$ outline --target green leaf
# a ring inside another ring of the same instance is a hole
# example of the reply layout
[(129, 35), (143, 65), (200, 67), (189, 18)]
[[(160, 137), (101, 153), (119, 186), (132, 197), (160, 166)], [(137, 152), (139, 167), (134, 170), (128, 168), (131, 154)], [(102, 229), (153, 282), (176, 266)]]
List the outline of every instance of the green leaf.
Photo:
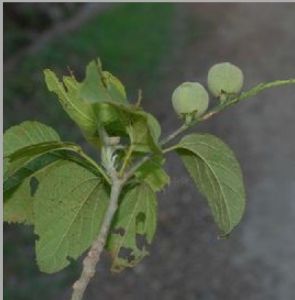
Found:
[(68, 161), (59, 161), (54, 164), (50, 170), (36, 176), (40, 183), (34, 195), (34, 214), (35, 232), (39, 237), (36, 243), (36, 247), (37, 261), (41, 271), (48, 273), (56, 272), (67, 266), (70, 262), (69, 258), (76, 259), (89, 247), (99, 232), (103, 217), (107, 207), (109, 196), (103, 181), (92, 173), (76, 164)]
[(160, 147), (158, 143), (158, 139), (160, 134), (160, 126), (155, 118), (138, 108), (130, 105), (124, 105), (112, 102), (106, 102), (102, 103), (97, 103), (93, 104), (94, 109), (97, 117), (97, 122), (99, 126), (105, 128), (109, 135), (116, 136), (116, 135), (120, 136), (129, 135), (130, 143), (135, 151), (142, 152), (161, 152)]
[(146, 162), (141, 166), (138, 169), (135, 173), (135, 176), (139, 179), (144, 181), (148, 184), (149, 184), (153, 191), (156, 192), (163, 190), (164, 187), (170, 183), (170, 178), (162, 166), (164, 162), (163, 158), (159, 156), (155, 156), (155, 157), (151, 159)]
[(151, 114), (149, 113), (145, 113), (147, 117), (148, 126), (150, 130), (151, 134), (157, 143), (161, 135), (161, 128), (159, 123), (155, 117)]
[(102, 73), (103, 75), (103, 79), (104, 81), (109, 94), (113, 102), (114, 101), (125, 103), (129, 103), (128, 102), (125, 89), (123, 85), (119, 80), (119, 79), (107, 71), (103, 71)]
[(106, 247), (111, 254), (113, 260), (112, 267), (112, 271), (117, 272), (121, 271), (127, 267), (133, 267), (143, 259), (147, 254), (148, 256), (147, 245), (151, 244), (156, 228), (156, 224), (157, 204), (155, 195), (151, 188), (147, 184), (141, 183), (128, 190), (122, 197), (119, 207), (112, 225), (112, 227)]
[[(32, 223), (32, 205), (30, 201), (30, 179), (22, 186), (21, 186), (19, 191), (15, 194), (15, 188), (19, 183), (19, 176), (24, 176), (32, 171), (29, 169), (23, 169), (22, 172), (18, 176), (9, 178), (9, 174), (16, 166), (11, 164), (8, 158), (4, 158), (4, 182), (3, 186), (4, 192), (4, 203), (3, 207), (4, 211), (4, 221), (11, 222), (17, 222)], [(60, 138), (56, 132), (50, 127), (35, 121), (25, 121), (18, 125), (11, 127), (5, 131), (3, 139), (3, 147), (4, 157), (11, 155), (23, 148), (45, 142), (59, 142)], [(49, 159), (38, 162), (34, 167), (41, 165), (45, 167), (50, 160)], [(6, 200), (10, 199), (10, 201)]]
[(105, 174), (102, 169), (85, 154), (79, 146), (71, 143), (64, 143), (60, 141), (58, 136), (53, 129), (37, 122), (25, 122), (7, 130), (4, 135), (4, 143), (5, 167), (3, 187), (4, 203), (4, 221), (9, 222), (17, 222), (29, 224), (33, 224), (31, 188), (31, 182), (36, 175), (50, 167), (50, 164), (62, 159), (74, 162), (79, 165), (87, 169), (97, 176), (103, 176), (107, 179)]
[(27, 146), (38, 144), (43, 142), (56, 141), (60, 141), (60, 138), (56, 131), (50, 127), (36, 121), (25, 121), (18, 125), (11, 127), (5, 131), (3, 138), (3, 148), (4, 156), (7, 156), (20, 149)]
[(27, 146), (35, 145), (40, 143), (52, 141), (60, 141), (60, 137), (55, 131), (55, 130), (48, 126), (38, 122), (34, 121), (25, 121), (18, 125), (11, 127), (5, 131), (3, 138), (4, 170), (4, 177), (9, 167), (9, 161), (6, 157), (12, 154), (18, 150)]
[[(28, 164), (33, 161), (38, 157), (44, 155), (44, 154), (55, 153), (61, 158), (70, 160), (79, 163), (85, 167), (91, 170), (104, 176), (107, 181), (108, 181), (107, 175), (105, 173), (102, 168), (97, 165), (94, 161), (83, 152), (80, 146), (73, 143), (65, 142), (46, 142), (22, 148), (11, 154), (7, 157), (9, 160), (9, 166), (4, 177), (4, 191), (6, 191), (5, 187), (6, 181), (10, 181), (12, 176), (13, 179), (18, 172)], [(75, 156), (71, 155), (71, 153), (77, 155)]]
[(110, 73), (106, 71), (102, 71), (101, 63), (98, 59), (97, 61), (91, 61), (86, 68), (86, 76), (83, 82), (79, 82), (72, 76), (63, 76), (63, 82), (60, 82), (55, 74), (49, 69), (44, 70), (46, 84), (49, 90), (57, 95), (61, 104), (70, 117), (81, 129), (86, 139), (93, 145), (100, 147), (100, 143), (97, 128), (97, 119), (94, 112), (92, 104), (95, 103), (102, 103), (107, 101), (111, 101), (124, 104), (128, 104), (128, 102), (124, 87), (118, 79)]
[(5, 181), (3, 187), (4, 193), (3, 216), (5, 222), (14, 223), (34, 224), (33, 203), (33, 197), (36, 187), (43, 178), (45, 178), (50, 171), (60, 159), (58, 157), (51, 155), (44, 155), (46, 156), (40, 157), (29, 163), (12, 176)]
[(245, 194), (241, 170), (238, 162), (230, 148), (218, 138), (212, 135), (206, 134), (191, 134), (184, 137), (177, 146), (177, 151), (183, 161), (186, 168), (196, 184), (200, 192), (206, 197), (214, 218), (223, 235), (229, 234), (232, 229), (239, 223), (243, 215), (245, 206)]
[(81, 85), (73, 76), (67, 76), (63, 77), (63, 83), (59, 81), (55, 73), (48, 69), (44, 69), (45, 80), (49, 91), (53, 92), (57, 95), (60, 102), (64, 109), (73, 121), (80, 127), (86, 138), (93, 139), (97, 131), (96, 120), (91, 104), (80, 97), (80, 93)]
[(49, 152), (60, 150), (68, 150), (78, 152), (81, 148), (77, 145), (73, 143), (67, 142), (51, 141), (49, 142), (44, 142), (22, 148), (5, 157), (6, 158), (10, 158), (8, 159), (12, 162), (23, 158), (28, 158), (32, 157)]
[(110, 73), (102, 70), (102, 68), (100, 60), (95, 61), (93, 60), (87, 65), (86, 69), (86, 73), (85, 80), (82, 82), (80, 92), (80, 97), (87, 101), (91, 103), (110, 101), (125, 103), (128, 103), (124, 87), (120, 81), (114, 76)]
[(147, 152), (151, 151), (156, 152), (160, 152), (159, 139), (161, 132), (161, 128), (156, 118), (152, 115), (142, 110), (138, 110), (131, 118), (131, 124), (127, 127), (127, 131), (129, 135), (131, 142), (135, 147), (136, 151), (143, 152)]

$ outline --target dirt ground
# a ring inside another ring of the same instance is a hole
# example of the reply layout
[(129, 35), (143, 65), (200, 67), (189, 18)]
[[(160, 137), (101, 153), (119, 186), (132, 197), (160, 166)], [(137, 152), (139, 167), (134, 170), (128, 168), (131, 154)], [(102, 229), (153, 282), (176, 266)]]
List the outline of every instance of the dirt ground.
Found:
[[(253, 101), (241, 104), (203, 125), (201, 129), (219, 135), (235, 150), (243, 168), (248, 201), (246, 214), (242, 223), (228, 240), (218, 240), (216, 230), (204, 201), (186, 175), (184, 169), (175, 156), (171, 155), (168, 160), (168, 170), (172, 177), (172, 184), (165, 192), (159, 195), (159, 214), (160, 220), (156, 237), (151, 250), (151, 255), (136, 268), (118, 275), (108, 273), (109, 261), (106, 256), (98, 267), (98, 272), (88, 291), (86, 299), (133, 300), (150, 300), (154, 299), (169, 300), (179, 299), (190, 300), (288, 300), (295, 299), (295, 242), (294, 238), (295, 220), (295, 117), (294, 87), (285, 87), (263, 93)], [(157, 99), (169, 99), (171, 92), (176, 85), (186, 80), (197, 80), (205, 83), (208, 68), (215, 62), (229, 60), (243, 68), (246, 80), (246, 88), (259, 82), (294, 77), (295, 71), (295, 4), (276, 4), (194, 4), (178, 5), (177, 17), (175, 21), (175, 33), (174, 62), (163, 62), (163, 71), (167, 76), (167, 84), (162, 89), (162, 93)], [(146, 107), (160, 118), (164, 126), (164, 130), (169, 131), (178, 125), (168, 101), (157, 103), (151, 100)], [(193, 39), (189, 46), (183, 47), (183, 28), (186, 18), (191, 14), (201, 20), (206, 31), (199, 39)], [(69, 291), (62, 298), (67, 299)]]

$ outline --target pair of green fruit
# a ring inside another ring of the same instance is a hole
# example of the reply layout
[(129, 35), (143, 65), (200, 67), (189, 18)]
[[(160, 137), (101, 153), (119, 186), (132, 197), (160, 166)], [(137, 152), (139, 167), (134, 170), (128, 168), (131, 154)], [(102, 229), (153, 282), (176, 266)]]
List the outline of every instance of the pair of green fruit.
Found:
[[(204, 114), (208, 108), (209, 102), (209, 95), (205, 88), (199, 82), (184, 82), (174, 90), (172, 97), (172, 104), (175, 111), (179, 116), (185, 118), (188, 114), (194, 117), (198, 117)], [(211, 67), (208, 73), (208, 87), (213, 96), (222, 99), (228, 95), (233, 95), (237, 94), (241, 91), (243, 84), (243, 73), (238, 67), (228, 62), (224, 62), (215, 65)]]

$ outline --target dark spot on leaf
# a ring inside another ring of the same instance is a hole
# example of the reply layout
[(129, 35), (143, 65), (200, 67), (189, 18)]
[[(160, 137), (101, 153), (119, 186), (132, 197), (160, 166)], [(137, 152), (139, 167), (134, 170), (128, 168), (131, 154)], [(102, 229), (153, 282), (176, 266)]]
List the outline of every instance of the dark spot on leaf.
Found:
[(71, 264), (75, 262), (76, 260), (70, 256), (67, 256), (66, 258), (70, 263)]
[(130, 263), (131, 262), (136, 258), (134, 257), (136, 256), (132, 255), (132, 250), (131, 248), (121, 247), (119, 252), (118, 257), (122, 258), (122, 259), (126, 260)]
[(141, 212), (137, 214), (136, 219), (136, 226), (139, 226), (144, 225), (146, 217), (144, 213), (142, 212)]
[(36, 177), (32, 177), (30, 180), (30, 195), (33, 197), (35, 194), (39, 185), (39, 182)]
[(125, 230), (121, 227), (116, 229), (115, 229), (111, 232), (114, 234), (120, 234), (118, 235), (123, 236), (125, 234)]
[(137, 234), (136, 235), (136, 244), (139, 250), (143, 250), (148, 244), (147, 239), (146, 241), (146, 237), (145, 235)]

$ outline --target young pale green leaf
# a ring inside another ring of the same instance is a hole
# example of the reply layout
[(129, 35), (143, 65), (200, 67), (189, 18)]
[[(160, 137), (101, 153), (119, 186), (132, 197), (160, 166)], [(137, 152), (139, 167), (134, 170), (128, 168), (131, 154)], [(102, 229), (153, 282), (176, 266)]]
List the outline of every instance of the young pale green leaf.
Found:
[(155, 156), (155, 157), (147, 161), (141, 166), (139, 167), (135, 173), (135, 176), (139, 179), (144, 181), (148, 184), (149, 184), (153, 191), (156, 192), (163, 190), (164, 187), (170, 183), (170, 178), (162, 166), (164, 162), (163, 158), (159, 156)]
[(95, 137), (97, 131), (96, 120), (91, 104), (83, 99), (80, 95), (81, 84), (72, 76), (67, 76), (63, 77), (63, 83), (59, 81), (55, 73), (48, 69), (44, 69), (45, 80), (49, 91), (53, 92), (57, 95), (60, 102), (64, 109), (70, 117), (81, 129), (86, 138), (95, 144), (97, 144)]
[(108, 71), (104, 71), (102, 72), (103, 76), (103, 80), (110, 96), (113, 102), (114, 101), (125, 103), (128, 103), (127, 97), (126, 93), (125, 88), (118, 78), (113, 75), (109, 72)]
[(48, 273), (56, 272), (67, 266), (70, 262), (69, 258), (77, 259), (91, 244), (99, 232), (100, 228), (108, 203), (109, 196), (103, 181), (92, 173), (76, 164), (68, 161), (58, 161), (50, 171), (45, 173), (43, 178), (37, 177), (39, 184), (34, 195), (34, 216), (35, 232), (39, 237), (36, 243), (36, 248), (37, 262), (41, 271)]
[(80, 97), (88, 102), (93, 103), (111, 101), (128, 104), (128, 103), (124, 87), (120, 81), (114, 76), (110, 73), (102, 70), (101, 62), (99, 60), (95, 61), (93, 60), (87, 65), (86, 72), (86, 76), (84, 80), (81, 84)]
[(158, 121), (153, 115), (149, 113), (143, 112), (147, 117), (148, 126), (150, 130), (151, 134), (157, 143), (161, 135), (161, 129), (160, 125)]
[(245, 194), (241, 170), (238, 162), (230, 148), (218, 138), (212, 135), (206, 134), (191, 134), (184, 137), (177, 146), (177, 151), (183, 161), (186, 168), (196, 184), (200, 192), (206, 197), (212, 212), (214, 219), (223, 235), (229, 234), (234, 227), (239, 223), (244, 213), (245, 201)]
[(159, 153), (161, 152), (158, 140), (160, 135), (161, 130), (160, 126), (158, 122), (152, 115), (141, 110), (133, 113), (130, 117), (131, 122), (127, 126), (127, 131), (130, 138), (131, 143), (136, 151), (141, 152), (154, 152)]
[(156, 228), (156, 224), (157, 204), (155, 195), (151, 188), (144, 182), (133, 187), (124, 194), (122, 198), (111, 229), (106, 247), (108, 251), (110, 251), (113, 261), (112, 266), (112, 271), (117, 272), (121, 271), (127, 267), (133, 267), (143, 259), (148, 253), (146, 246), (151, 244)]
[(130, 105), (124, 105), (112, 102), (105, 102), (103, 103), (97, 103), (93, 104), (97, 119), (98, 126), (103, 127), (110, 135), (117, 136), (115, 135), (121, 136), (128, 135), (130, 139), (130, 143), (135, 151), (142, 152), (159, 152), (161, 151), (157, 140), (160, 134), (160, 126), (155, 118), (140, 109)]

